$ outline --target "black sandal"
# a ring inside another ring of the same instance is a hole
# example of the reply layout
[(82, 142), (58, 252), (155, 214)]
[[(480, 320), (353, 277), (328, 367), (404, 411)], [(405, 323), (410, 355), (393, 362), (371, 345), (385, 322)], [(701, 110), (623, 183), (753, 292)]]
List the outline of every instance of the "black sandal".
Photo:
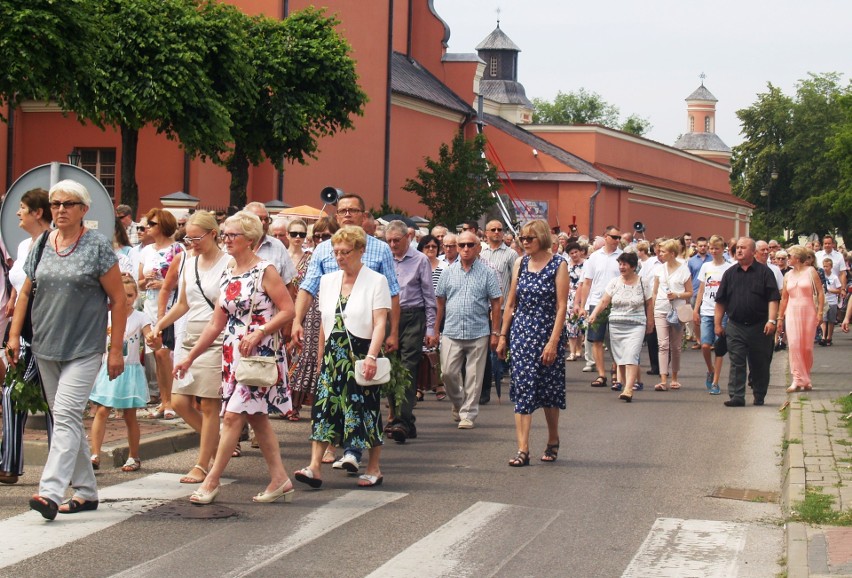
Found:
[(58, 510), (58, 505), (50, 499), (40, 496), (33, 496), (29, 501), (30, 508), (40, 513), (46, 520), (55, 520)]
[(519, 467), (528, 466), (530, 462), (529, 456), (529, 452), (524, 452), (519, 450), (514, 458), (509, 461), (508, 464), (511, 467)]
[(594, 380), (591, 384), (592, 387), (606, 387), (607, 383), (607, 378), (603, 376), (600, 376)]
[(99, 500), (85, 500), (81, 502), (71, 498), (62, 504), (68, 507), (68, 510), (59, 510), (59, 513), (70, 514), (86, 511), (92, 511), (97, 509), (99, 504)]
[(415, 393), (416, 399), (419, 403), (420, 402), (424, 400), (424, 392), (421, 390), (416, 390), (416, 395)]
[(556, 444), (547, 444), (546, 449), (544, 453), (541, 458), (540, 458), (542, 462), (555, 462), (558, 456), (558, 452), (560, 445), (558, 441)]

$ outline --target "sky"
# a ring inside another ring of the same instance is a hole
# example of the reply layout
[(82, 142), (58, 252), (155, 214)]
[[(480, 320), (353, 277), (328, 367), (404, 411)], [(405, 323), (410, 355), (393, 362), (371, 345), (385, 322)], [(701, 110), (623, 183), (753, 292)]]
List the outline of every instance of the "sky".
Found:
[(520, 49), (518, 81), (525, 86), (527, 97), (552, 100), (559, 91), (570, 92), (582, 88), (599, 94), (620, 110), (622, 119), (634, 113), (649, 120), (653, 127), (645, 136), (669, 146), (688, 129), (685, 98), (701, 85), (700, 75), (705, 73), (704, 85), (717, 99), (716, 132), (729, 147), (742, 143), (736, 111), (751, 106), (770, 82), (792, 97), (798, 82), (810, 73), (839, 72), (845, 84), (852, 80), (852, 0), (706, 0), (702, 2), (691, 0), (600, 0), (596, 2), (564, 0), (434, 0), (435, 11), (450, 26), (449, 52), (470, 53), (496, 26), (499, 8), (500, 27)]

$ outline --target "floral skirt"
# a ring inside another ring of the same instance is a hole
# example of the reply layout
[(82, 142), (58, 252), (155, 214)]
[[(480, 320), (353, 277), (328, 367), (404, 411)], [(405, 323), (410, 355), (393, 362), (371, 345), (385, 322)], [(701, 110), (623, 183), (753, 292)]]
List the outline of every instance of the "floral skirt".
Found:
[[(331, 332), (325, 345), (312, 412), (312, 431), (310, 439), (315, 441), (330, 442), (336, 446), (366, 449), (383, 444), (381, 416), (381, 387), (361, 387), (354, 380), (354, 365), (351, 361), (349, 343), (345, 332)], [(352, 335), (351, 340), (356, 359), (363, 359), (368, 351), (370, 341)]]

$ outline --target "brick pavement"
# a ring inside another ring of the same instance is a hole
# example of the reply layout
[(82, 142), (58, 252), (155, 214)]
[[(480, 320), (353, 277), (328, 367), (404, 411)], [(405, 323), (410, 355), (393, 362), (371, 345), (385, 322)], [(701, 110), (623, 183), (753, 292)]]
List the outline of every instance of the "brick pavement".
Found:
[[(812, 373), (814, 391), (788, 395), (790, 403), (787, 425), (784, 464), (783, 505), (786, 516), (796, 509), (796, 504), (804, 499), (806, 490), (815, 490), (833, 498), (833, 510), (852, 512), (852, 441), (843, 416), (833, 401), (850, 393), (852, 382), (849, 378), (849, 357), (852, 352), (852, 337), (836, 332), (833, 347), (815, 347), (814, 366)], [(793, 521), (787, 524), (787, 550), (788, 576), (792, 578), (843, 577), (852, 578), (852, 527), (811, 526)], [(781, 354), (777, 360), (787, 364), (786, 355)]]

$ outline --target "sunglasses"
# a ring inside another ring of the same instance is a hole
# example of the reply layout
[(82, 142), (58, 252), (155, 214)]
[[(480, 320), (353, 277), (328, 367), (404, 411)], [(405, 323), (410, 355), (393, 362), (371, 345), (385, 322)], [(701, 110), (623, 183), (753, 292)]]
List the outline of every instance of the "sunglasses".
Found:
[(537, 239), (536, 237), (532, 236), (518, 236), (518, 240), (523, 243), (526, 243), (531, 242)]
[(154, 221), (148, 221), (148, 223), (144, 226), (147, 228), (153, 228), (155, 225), (156, 227), (158, 223)]
[(192, 244), (200, 242), (203, 239), (211, 233), (213, 231), (209, 231), (203, 235), (199, 237), (193, 237), (185, 236), (183, 241), (187, 244)]
[(292, 238), (301, 238), (303, 239), (307, 237), (307, 232), (305, 231), (290, 231), (288, 235)]
[(620, 235), (614, 235), (608, 234), (610, 235), (606, 235), (611, 239), (615, 240), (619, 240), (621, 239)]
[(433, 244), (428, 244), (424, 246), (424, 249), (437, 250), (437, 246)]
[(322, 233), (324, 234), (313, 234), (312, 237), (315, 241), (317, 240), (321, 240), (323, 241), (331, 239), (332, 235), (327, 233)]
[(489, 230), (487, 231), (494, 232), (502, 232), (503, 230), (502, 228), (496, 227), (494, 228), (487, 229)]
[(472, 248), (478, 245), (480, 243), (472, 242), (459, 242), (458, 245), (461, 248)]
[(78, 201), (51, 201), (50, 205), (52, 209), (57, 209), (57, 210), (61, 208), (68, 209), (72, 208), (76, 206), (82, 205), (85, 203)]

